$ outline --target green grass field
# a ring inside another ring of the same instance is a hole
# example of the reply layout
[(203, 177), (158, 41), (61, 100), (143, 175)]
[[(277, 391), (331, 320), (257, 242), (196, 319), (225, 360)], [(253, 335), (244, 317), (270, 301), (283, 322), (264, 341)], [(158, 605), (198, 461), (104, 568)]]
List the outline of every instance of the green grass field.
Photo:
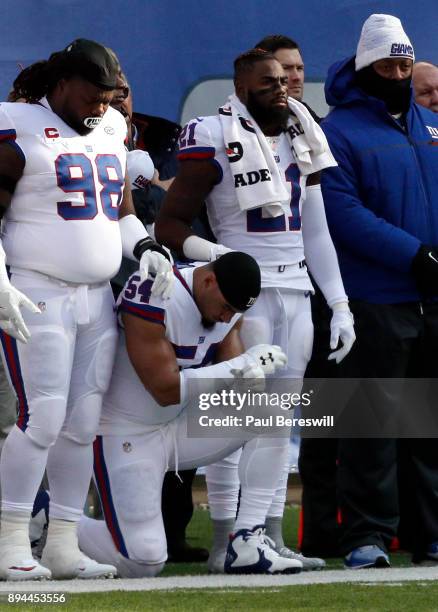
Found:
[[(9, 604), (1, 597), (0, 609), (34, 611), (46, 609), (69, 611), (99, 611), (124, 610), (128, 612), (139, 610), (153, 611), (172, 610), (183, 612), (237, 610), (277, 610), (310, 611), (325, 610), (348, 611), (421, 611), (438, 610), (438, 583), (425, 581), (386, 584), (348, 583), (303, 585), (262, 588), (232, 588), (176, 589), (172, 591), (116, 591), (104, 593), (68, 594), (66, 603), (54, 605), (33, 604)], [(188, 538), (193, 545), (209, 547), (212, 535), (208, 511), (197, 509), (189, 527)], [(200, 575), (208, 573), (204, 564), (167, 564), (162, 576)], [(289, 545), (296, 546), (298, 507), (288, 507), (285, 512), (285, 540)], [(391, 556), (393, 566), (410, 566), (409, 555), (398, 553)], [(329, 569), (342, 569), (341, 559), (332, 559), (327, 561)]]
[[(372, 612), (376, 610), (388, 612), (401, 611), (426, 612), (438, 609), (438, 585), (434, 583), (430, 584), (411, 582), (404, 584), (370, 586), (345, 584), (297, 586), (263, 589), (192, 589), (172, 591), (148, 592), (113, 592), (105, 593), (68, 595), (66, 603), (55, 607), (64, 612), (76, 611), (151, 611), (158, 612), (162, 610), (183, 612), (188, 611), (251, 611), (255, 610), (274, 611), (283, 611), (290, 610), (294, 612), (327, 610), (342, 611)], [(55, 606), (0, 604), (0, 609), (33, 611), (37, 612), (47, 608), (54, 610)]]

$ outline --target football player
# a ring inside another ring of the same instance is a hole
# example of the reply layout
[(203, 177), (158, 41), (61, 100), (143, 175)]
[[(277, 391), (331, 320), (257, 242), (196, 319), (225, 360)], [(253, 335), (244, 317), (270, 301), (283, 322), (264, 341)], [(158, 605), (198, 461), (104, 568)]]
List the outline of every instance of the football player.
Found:
[[(17, 580), (44, 578), (96, 577), (115, 573), (115, 568), (88, 559), (78, 548), (76, 528), (87, 496), (92, 467), (92, 445), (99, 420), (102, 395), (108, 386), (115, 350), (117, 332), (109, 279), (118, 271), (122, 254), (140, 260), (140, 272), (147, 275), (148, 269), (156, 273), (153, 292), (168, 292), (174, 276), (164, 250), (149, 238), (143, 226), (135, 216), (129, 188), (124, 190), (126, 155), (125, 151), (126, 123), (121, 114), (109, 108), (120, 67), (114, 52), (95, 42), (79, 38), (65, 49), (25, 69), (14, 82), (14, 93), (26, 102), (0, 104), (0, 209), (3, 216), (0, 252), (0, 322), (3, 351), (19, 405), (18, 420), (5, 442), (1, 458), (2, 509), (0, 539), (0, 579)], [(35, 497), (46, 467), (51, 491), (50, 526), (41, 564), (32, 559), (27, 528)]]
[(244, 444), (240, 468), (243, 495), (234, 537), (230, 543), (225, 571), (232, 573), (296, 573), (303, 567), (299, 561), (282, 558), (273, 549), (262, 528), (277, 480), (276, 475), (288, 452), (288, 431), (277, 437), (254, 434), (238, 424), (234, 429), (206, 424), (203, 437), (190, 432), (190, 425), (201, 415), (213, 422), (224, 417), (223, 406), (211, 406), (204, 412), (199, 411), (200, 389), (204, 397), (231, 388), (236, 376), (253, 389), (264, 383), (265, 374), (282, 368), (287, 359), (278, 346), (258, 345), (244, 352), (240, 338), (241, 314), (251, 308), (260, 292), (260, 270), (254, 259), (244, 253), (232, 252), (209, 264), (186, 267), (177, 271), (174, 291), (170, 301), (151, 296), (151, 283), (134, 274), (127, 283), (118, 301), (122, 327), (110, 387), (104, 399), (99, 435), (95, 443), (95, 475), (106, 522), (83, 518), (79, 530), (80, 545), (90, 555), (103, 563), (112, 563), (122, 577), (155, 576), (162, 568), (167, 556), (166, 541), (161, 511), (161, 489), (166, 469), (191, 469), (217, 460)]
[[(282, 210), (279, 214), (262, 205), (243, 211), (240, 205), (237, 190), (248, 189), (251, 183), (262, 183), (261, 177), (246, 180), (239, 175), (235, 165), (242, 169), (241, 155), (252, 155), (239, 141), (228, 142), (224, 133), (224, 116), (231, 115), (229, 106), (221, 107), (218, 115), (194, 119), (183, 129), (180, 139), (180, 170), (168, 193), (156, 223), (156, 237), (170, 248), (182, 250), (186, 257), (201, 260), (212, 260), (231, 249), (243, 250), (257, 259), (262, 269), (262, 291), (259, 299), (242, 324), (242, 337), (245, 348), (261, 343), (279, 344), (288, 356), (288, 367), (280, 376), (291, 380), (291, 384), (300, 385), (312, 350), (313, 332), (309, 295), (313, 288), (306, 270), (308, 266), (333, 312), (331, 346), (334, 350), (330, 357), (339, 361), (349, 352), (354, 340), (353, 323), (341, 278), (336, 254), (327, 228), (318, 172), (303, 175), (298, 168), (296, 154), (287, 137), (288, 123), (291, 117), (288, 98), (288, 78), (280, 62), (270, 52), (254, 49), (238, 57), (235, 62), (235, 93), (239, 106), (237, 121), (249, 118), (243, 132), (257, 132), (252, 148), (259, 146), (265, 153), (265, 165), (277, 168), (285, 197), (278, 195)], [(213, 571), (223, 571), (227, 535), (232, 525), (237, 502), (238, 487), (226, 476), (214, 482), (217, 514), (212, 516), (219, 523), (223, 516), (228, 516), (216, 530), (218, 538), (209, 568)], [(193, 234), (190, 223), (206, 200), (208, 217), (218, 243), (214, 244)], [(278, 491), (266, 516), (277, 517), (283, 513), (289, 465), (287, 461), (279, 478)], [(310, 130), (317, 131), (318, 127), (309, 115)], [(230, 486), (235, 490), (235, 499), (230, 499)]]

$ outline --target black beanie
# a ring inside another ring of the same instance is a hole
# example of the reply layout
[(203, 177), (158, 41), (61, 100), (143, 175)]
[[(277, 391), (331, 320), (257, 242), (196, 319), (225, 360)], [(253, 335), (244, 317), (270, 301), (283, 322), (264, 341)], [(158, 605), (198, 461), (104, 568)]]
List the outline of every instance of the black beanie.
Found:
[(246, 310), (254, 304), (260, 293), (261, 287), (261, 280), (260, 269), (255, 259), (246, 253), (233, 251), (223, 255), (213, 262), (213, 269), (220, 290), (227, 302), (235, 309), (241, 312)]

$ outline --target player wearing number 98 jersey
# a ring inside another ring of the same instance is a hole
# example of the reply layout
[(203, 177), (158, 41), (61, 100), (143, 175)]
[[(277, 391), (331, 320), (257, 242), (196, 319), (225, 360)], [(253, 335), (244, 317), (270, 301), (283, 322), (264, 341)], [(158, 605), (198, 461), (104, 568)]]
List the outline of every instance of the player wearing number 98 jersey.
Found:
[[(0, 540), (0, 579), (22, 580), (46, 577), (65, 578), (88, 578), (115, 574), (115, 568), (87, 558), (78, 547), (76, 529), (88, 492), (92, 466), (92, 445), (99, 420), (102, 396), (108, 386), (114, 358), (117, 333), (112, 294), (109, 282), (120, 266), (122, 255), (140, 260), (140, 276), (147, 275), (148, 268), (157, 274), (151, 291), (167, 293), (168, 279), (173, 279), (172, 268), (161, 247), (151, 240), (135, 215), (129, 188), (124, 190), (126, 157), (124, 146), (126, 124), (121, 114), (109, 107), (121, 67), (112, 51), (93, 41), (78, 39), (65, 49), (25, 69), (14, 82), (15, 93), (28, 102), (0, 105), (0, 212), (3, 217), (0, 262), (0, 337), (7, 368), (18, 399), (18, 421), (5, 442), (0, 467), (2, 498)], [(50, 525), (41, 564), (32, 559), (27, 529), (34, 500), (46, 468), (51, 492)], [(10, 279), (6, 271), (5, 261), (10, 265)]]
[[(303, 176), (298, 169), (293, 138), (299, 135), (306, 142), (303, 124), (291, 132), (291, 117), (287, 92), (287, 77), (279, 61), (270, 53), (255, 48), (235, 60), (235, 93), (216, 116), (199, 118), (188, 123), (180, 135), (180, 170), (168, 192), (156, 223), (155, 232), (160, 241), (194, 259), (214, 259), (230, 249), (244, 250), (258, 260), (262, 276), (262, 290), (259, 299), (243, 322), (241, 334), (245, 348), (261, 343), (279, 344), (288, 357), (288, 366), (280, 376), (290, 379), (294, 391), (298, 391), (312, 350), (313, 334), (309, 295), (312, 287), (304, 260), (333, 311), (331, 348), (336, 349), (340, 337), (344, 345), (329, 356), (338, 360), (347, 354), (354, 341), (353, 324), (339, 270), (336, 254), (328, 231), (321, 192), (319, 173), (312, 169)], [(210, 466), (207, 471), (210, 507), (217, 522), (230, 520), (236, 510), (238, 484), (229, 476), (238, 471)], [(190, 224), (201, 208), (206, 200), (208, 217), (219, 244), (214, 244), (193, 235)], [(267, 518), (282, 516), (289, 465), (285, 465), (277, 493), (273, 501)], [(309, 135), (319, 131), (309, 114), (306, 125)], [(218, 559), (217, 567), (209, 567), (214, 571), (223, 571), (223, 559)], [(246, 206), (242, 206), (242, 190), (248, 193)], [(226, 552), (223, 538), (223, 557)], [(222, 535), (228, 530), (222, 527)]]
[(109, 106), (100, 124), (88, 134), (81, 136), (52, 111), (46, 97), (39, 104), (7, 103), (0, 104), (0, 139), (11, 142), (25, 162), (22, 176), (16, 187), (11, 204), (4, 217), (2, 242), (7, 256), (7, 263), (14, 268), (37, 271), (67, 282), (84, 283), (95, 283), (109, 280), (116, 274), (120, 266), (122, 247), (120, 232), (118, 225), (119, 207), (123, 189), (126, 160), (124, 141), (126, 134), (126, 124), (121, 114)]

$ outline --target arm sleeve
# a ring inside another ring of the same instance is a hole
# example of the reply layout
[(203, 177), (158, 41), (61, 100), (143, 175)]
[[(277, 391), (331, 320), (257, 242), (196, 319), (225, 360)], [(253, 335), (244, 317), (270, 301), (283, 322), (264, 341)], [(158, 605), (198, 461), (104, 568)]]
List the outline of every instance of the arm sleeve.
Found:
[[(338, 163), (338, 167), (326, 169), (322, 173), (321, 183), (328, 224), (335, 243), (358, 256), (367, 259), (384, 266), (404, 272), (409, 271), (414, 257), (420, 246), (420, 241), (409, 233), (379, 217), (371, 210), (364, 205), (361, 199), (358, 174), (354, 166), (354, 155), (345, 139), (333, 126), (323, 123), (323, 127), (333, 153)], [(373, 177), (367, 177), (369, 182)]]
[(309, 269), (330, 307), (335, 303), (347, 301), (341, 276), (336, 252), (328, 229), (320, 185), (314, 185), (306, 188), (306, 199), (303, 206), (302, 221), (302, 228), (305, 258)]

